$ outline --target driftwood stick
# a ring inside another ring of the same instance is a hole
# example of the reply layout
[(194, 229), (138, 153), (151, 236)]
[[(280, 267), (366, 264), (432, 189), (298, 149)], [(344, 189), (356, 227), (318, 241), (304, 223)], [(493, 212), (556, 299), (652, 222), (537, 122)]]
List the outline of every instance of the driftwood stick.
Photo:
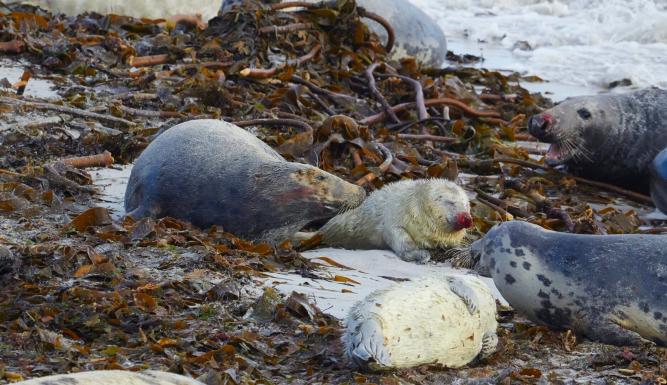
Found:
[(395, 123), (399, 123), (401, 122), (386, 99), (377, 88), (374, 76), (374, 72), (376, 68), (381, 64), (379, 63), (373, 63), (368, 66), (364, 72), (368, 85), (369, 90), (375, 99), (383, 106), (384, 110)]
[(304, 30), (313, 28), (313, 23), (292, 23), (287, 25), (277, 26), (273, 25), (260, 28), (258, 31), (261, 34), (279, 33), (286, 32), (291, 32)]
[(7, 42), (0, 42), (0, 53), (12, 53), (17, 54), (23, 52), (25, 48), (25, 44), (20, 40), (15, 39)]
[(321, 45), (318, 43), (306, 54), (296, 59), (289, 61), (285, 64), (267, 69), (257, 68), (245, 68), (238, 73), (243, 77), (247, 77), (259, 79), (268, 78), (275, 75), (279, 70), (284, 68), (287, 66), (298, 66), (314, 58), (321, 49)]
[[(500, 117), (499, 113), (495, 111), (478, 111), (473, 109), (464, 103), (458, 100), (450, 98), (436, 98), (434, 99), (427, 99), (424, 103), (427, 107), (437, 105), (448, 105), (459, 108), (471, 116), (480, 117)], [(370, 125), (378, 123), (382, 121), (386, 118), (386, 114), (383, 112), (364, 118), (359, 123), (363, 125)], [(415, 106), (415, 102), (410, 102), (408, 103), (403, 103), (392, 107), (393, 112), (400, 112)]]
[(177, 111), (162, 111), (146, 110), (138, 109), (121, 105), (119, 107), (122, 112), (129, 115), (147, 117), (171, 118), (176, 117), (182, 117), (183, 114)]
[(135, 126), (135, 123), (128, 120), (108, 115), (105, 115), (84, 110), (76, 108), (59, 105), (43, 102), (36, 102), (0, 96), (0, 103), (4, 103), (14, 105), (19, 105), (40, 110), (56, 111), (57, 112), (78, 116), (84, 118), (96, 120), (114, 125), (119, 125), (127, 127)]
[[(394, 159), (393, 155), (389, 149), (380, 143), (376, 143), (376, 144), (385, 157), (385, 159), (379, 167), (380, 174), (381, 175), (387, 171), (391, 165)], [(376, 179), (379, 175), (371, 172), (356, 181), (355, 184), (359, 186), (362, 186)]]
[(140, 57), (131, 56), (128, 60), (128, 65), (135, 67), (153, 66), (154, 65), (165, 64), (169, 59), (169, 55), (165, 54), (159, 54), (161, 55), (139, 56)]
[(65, 164), (76, 168), (99, 167), (107, 167), (114, 163), (114, 159), (112, 155), (109, 151), (105, 151), (101, 154), (88, 156), (74, 157), (62, 159), (61, 162)]
[(417, 134), (404, 134), (400, 133), (396, 136), (401, 139), (407, 139), (425, 141), (437, 142), (450, 143), (458, 142), (459, 140), (458, 138), (441, 136), (432, 135), (424, 134), (419, 135)]
[(301, 120), (293, 119), (252, 119), (250, 120), (236, 121), (232, 123), (240, 127), (252, 126), (255, 125), (278, 126), (296, 126), (302, 128), (305, 132), (309, 132), (312, 134), (313, 130), (312, 126), (306, 122)]

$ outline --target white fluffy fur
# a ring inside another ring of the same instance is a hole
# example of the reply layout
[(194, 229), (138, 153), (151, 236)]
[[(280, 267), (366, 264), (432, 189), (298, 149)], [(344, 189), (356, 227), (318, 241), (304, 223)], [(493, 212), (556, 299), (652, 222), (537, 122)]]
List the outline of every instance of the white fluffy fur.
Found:
[(418, 280), (399, 283), (389, 288), (372, 293), (352, 308), (346, 322), (346, 328), (343, 338), (346, 355), (358, 364), (370, 363), (377, 368), (406, 368), (428, 363), (438, 363), (451, 368), (464, 366), (480, 355), (487, 355), (495, 351), (497, 340), (496, 330), (497, 326), (495, 300), (486, 285), (476, 276), (452, 274), (426, 277)]
[(149, 370), (141, 372), (136, 372), (117, 370), (102, 370), (98, 371), (92, 371), (48, 376), (15, 383), (17, 385), (119, 385), (204, 385), (204, 383), (185, 376), (167, 372)]
[(9, 4), (19, 2), (39, 6), (52, 12), (64, 13), (68, 15), (76, 15), (87, 12), (97, 12), (103, 14), (111, 13), (142, 18), (142, 17), (155, 19), (160, 18), (168, 18), (176, 15), (185, 14), (200, 14), (204, 20), (208, 20), (216, 15), (221, 4), (222, 0), (196, 0), (192, 1), (160, 0), (12, 0), (4, 2)]
[(323, 243), (332, 246), (353, 249), (391, 249), (401, 258), (408, 261), (426, 262), (431, 256), (427, 250), (445, 246), (458, 246), (465, 235), (465, 230), (455, 230), (456, 214), (463, 212), (469, 213), (470, 207), (469, 200), (464, 190), (453, 182), (443, 179), (423, 179), (421, 180), (404, 180), (388, 184), (382, 188), (371, 193), (360, 206), (334, 217), (319, 230), (323, 237)]

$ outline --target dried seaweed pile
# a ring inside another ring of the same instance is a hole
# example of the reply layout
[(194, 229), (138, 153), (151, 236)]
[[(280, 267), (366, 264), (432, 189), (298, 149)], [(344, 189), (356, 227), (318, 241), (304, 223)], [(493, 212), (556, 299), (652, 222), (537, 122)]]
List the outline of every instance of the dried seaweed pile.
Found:
[[(25, 6), (0, 9), (0, 52), (28, 65), (33, 77), (46, 77), (58, 85), (58, 103), (19, 96), (7, 79), (0, 86), (0, 137), (4, 146), (0, 156), (0, 266), (5, 268), (0, 299), (0, 381), (73, 370), (112, 368), (160, 368), (195, 375), (209, 374), (208, 383), (270, 383), (444, 381), (455, 377), (524, 382), (562, 379), (586, 369), (590, 378), (656, 378), (665, 372), (665, 351), (627, 352), (597, 344), (575, 345), (567, 335), (515, 323), (504, 324), (503, 349), (478, 368), (450, 371), (412, 370), (371, 377), (350, 373), (340, 358), (338, 322), (324, 315), (297, 294), (284, 301), (269, 289), (262, 294), (252, 283), (265, 272), (292, 269), (315, 277), (318, 272), (287, 243), (275, 249), (247, 242), (219, 229), (199, 230), (172, 219), (116, 222), (94, 203), (90, 177), (69, 157), (110, 152), (118, 162), (131, 162), (157, 133), (187, 119), (218, 117), (252, 130), (289, 159), (311, 163), (371, 190), (399, 178), (456, 177), (477, 194), (472, 211), (480, 233), (501, 220), (523, 218), (553, 229), (585, 233), (629, 233), (649, 224), (637, 215), (648, 201), (643, 195), (559, 173), (532, 159), (541, 150), (526, 142), (525, 119), (551, 102), (518, 86), (521, 76), (459, 67), (442, 69), (424, 68), (410, 58), (390, 63), (385, 57), (393, 42), (381, 42), (362, 22), (369, 18), (385, 23), (391, 37), (391, 25), (347, 0), (316, 7), (299, 4), (262, 5), (248, 0), (243, 7), (212, 19), (204, 29), (196, 20), (139, 20), (121, 16), (90, 14), (68, 17)], [(546, 373), (557, 366), (548, 360), (552, 354), (580, 367)]]

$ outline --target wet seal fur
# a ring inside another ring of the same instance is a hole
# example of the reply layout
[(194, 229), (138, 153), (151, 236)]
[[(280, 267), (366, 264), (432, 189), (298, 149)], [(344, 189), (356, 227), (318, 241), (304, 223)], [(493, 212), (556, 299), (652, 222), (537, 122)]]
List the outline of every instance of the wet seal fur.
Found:
[(452, 368), (464, 366), (478, 357), (483, 358), (495, 351), (498, 340), (496, 333), (497, 326), (495, 301), (488, 288), (478, 277), (470, 275), (449, 274), (428, 276), (417, 280), (398, 283), (389, 288), (373, 292), (352, 308), (345, 322), (345, 331), (342, 338), (346, 356), (357, 365), (377, 370), (392, 368), (406, 368), (428, 363), (436, 363)]
[(647, 183), (650, 164), (655, 156), (667, 146), (667, 90), (651, 87), (634, 92), (622, 94), (611, 94), (577, 97), (566, 100), (552, 108), (530, 118), (528, 125), (529, 132), (538, 139), (552, 144), (546, 157), (546, 162), (553, 165), (563, 163), (573, 172), (591, 178), (631, 187), (636, 190), (645, 191), (648, 187)]
[[(395, 31), (395, 44), (389, 55), (392, 60), (399, 60), (407, 56), (411, 56), (427, 66), (439, 68), (446, 62), (447, 48), (446, 39), (444, 33), (435, 20), (408, 0), (357, 0), (356, 4), (385, 18)], [(388, 38), (385, 28), (374, 21), (364, 18), (363, 20), (373, 32), (377, 34), (384, 42)], [(244, 0), (224, 0), (221, 7), (220, 12), (224, 13), (233, 7), (241, 4)], [(319, 3), (319, 0), (305, 0), (309, 3)], [(276, 3), (281, 1), (264, 1)]]
[(654, 159), (651, 165), (650, 192), (652, 200), (660, 211), (667, 214), (667, 148), (664, 148)]
[(585, 235), (554, 232), (526, 222), (512, 221), (495, 226), (481, 239), (472, 244), (472, 252), (480, 255), (480, 267), (488, 270), (502, 296), (520, 313), (534, 322), (558, 329), (567, 329), (594, 340), (617, 345), (641, 345), (649, 340), (663, 346), (667, 344), (667, 235)]
[(421, 180), (404, 180), (388, 184), (382, 188), (371, 193), (360, 206), (338, 215), (327, 222), (318, 232), (322, 237), (322, 243), (331, 246), (352, 249), (391, 249), (403, 260), (424, 263), (432, 257), (427, 249), (456, 246), (460, 244), (468, 228), (473, 225), (469, 200), (464, 190), (455, 183), (444, 179), (423, 179)]
[(169, 216), (188, 221), (201, 228), (219, 225), (226, 231), (245, 238), (275, 243), (287, 239), (308, 223), (315, 220), (325, 220), (346, 209), (359, 205), (365, 196), (364, 189), (310, 165), (287, 161), (270, 147), (250, 133), (230, 123), (208, 119), (188, 121), (174, 126), (156, 138), (137, 159), (131, 173), (125, 195), (125, 210), (133, 218)]
[(184, 376), (172, 373), (159, 371), (149, 370), (141, 372), (137, 372), (118, 370), (100, 370), (96, 371), (92, 371), (54, 375), (13, 383), (19, 385), (124, 385), (205, 385), (204, 383)]

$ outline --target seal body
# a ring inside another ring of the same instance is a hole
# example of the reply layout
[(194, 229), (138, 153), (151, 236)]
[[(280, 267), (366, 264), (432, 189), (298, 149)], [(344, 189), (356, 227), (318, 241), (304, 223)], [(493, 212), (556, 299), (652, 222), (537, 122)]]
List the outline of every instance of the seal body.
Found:
[(636, 190), (646, 190), (650, 165), (654, 157), (667, 146), (667, 90), (652, 87), (630, 93), (587, 96), (568, 99), (552, 108), (532, 117), (528, 124), (529, 132), (539, 140), (552, 143), (545, 160), (551, 164), (564, 163), (574, 172), (587, 177), (632, 187)]
[(568, 329), (594, 340), (619, 345), (638, 345), (648, 340), (667, 346), (667, 235), (583, 235), (554, 232), (526, 222), (512, 221), (495, 226), (481, 239), (472, 244), (473, 253), (481, 254), (480, 265), (488, 270), (501, 294), (516, 310), (534, 322), (558, 329)]
[(651, 197), (657, 208), (663, 213), (667, 214), (667, 148), (664, 148), (654, 159), (651, 165), (651, 170), (650, 189)]
[(216, 120), (203, 119), (188, 121), (174, 126), (156, 138), (137, 159), (131, 173), (125, 195), (125, 210), (133, 218), (169, 216), (188, 221), (203, 228), (213, 225), (222, 226), (224, 230), (249, 239), (276, 242), (284, 240), (311, 221), (330, 218), (344, 209), (358, 205), (366, 195), (363, 189), (310, 165), (288, 162), (270, 147), (250, 133), (232, 124)]
[(117, 370), (100, 370), (96, 371), (81, 372), (68, 374), (54, 375), (18, 382), (14, 384), (21, 385), (205, 385), (202, 382), (177, 374), (166, 372), (149, 370), (141, 372), (136, 372)]
[(471, 275), (453, 275), (428, 276), (418, 280), (402, 282), (389, 288), (372, 293), (352, 308), (346, 321), (343, 339), (346, 356), (359, 366), (370, 364), (372, 369), (410, 367), (428, 363), (438, 363), (451, 368), (461, 367), (479, 356), (483, 357), (494, 352), (498, 343), (495, 300), (486, 286), (479, 278)]
[(158, 2), (154, 0), (36, 0), (10, 0), (5, 4), (20, 3), (34, 5), (55, 13), (62, 13), (73, 16), (87, 12), (96, 12), (102, 14), (114, 14), (130, 16), (137, 18), (149, 18), (153, 19), (168, 18), (179, 15), (189, 14), (200, 15), (205, 21), (217, 15), (219, 1), (197, 0), (187, 2), (172, 0), (162, 0)]
[[(357, 0), (356, 4), (385, 18), (395, 31), (395, 45), (389, 54), (391, 59), (397, 60), (410, 55), (427, 66), (440, 67), (446, 62), (447, 48), (446, 39), (442, 30), (430, 16), (407, 0)], [(364, 19), (370, 29), (380, 36), (383, 40), (387, 40), (387, 32), (382, 26), (372, 20)], [(244, 0), (224, 0), (221, 7), (220, 12), (224, 12), (241, 4)], [(307, 3), (319, 3), (321, 0), (306, 0)], [(282, 2), (265, 0), (265, 2)]]
[(322, 242), (327, 245), (352, 249), (391, 249), (402, 259), (407, 261), (426, 262), (431, 258), (427, 249), (459, 245), (465, 235), (466, 229), (472, 226), (469, 200), (464, 190), (453, 182), (443, 179), (426, 179), (424, 180), (405, 180), (388, 184), (382, 188), (371, 193), (365, 201), (358, 207), (338, 215), (331, 219), (318, 231), (322, 236)]

